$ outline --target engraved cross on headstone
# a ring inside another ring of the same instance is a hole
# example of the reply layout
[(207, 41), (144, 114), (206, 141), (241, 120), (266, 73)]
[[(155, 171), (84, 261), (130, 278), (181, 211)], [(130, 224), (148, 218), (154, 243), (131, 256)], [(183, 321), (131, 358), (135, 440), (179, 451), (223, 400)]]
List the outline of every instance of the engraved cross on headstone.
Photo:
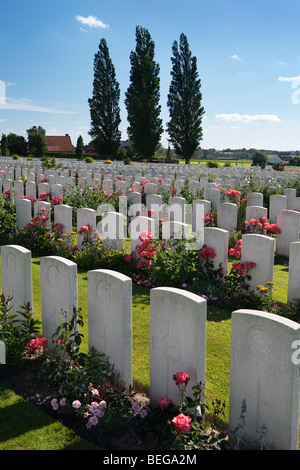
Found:
[(267, 423), (261, 423), (261, 407), (263, 406), (267, 406), (271, 408), (273, 408), (273, 404), (264, 400), (262, 400), (261, 395), (261, 384), (262, 383), (258, 382), (257, 387), (257, 394), (255, 395), (250, 394), (246, 394), (246, 398), (248, 398), (256, 402), (256, 431), (260, 433), (261, 427), (264, 424), (266, 425)]

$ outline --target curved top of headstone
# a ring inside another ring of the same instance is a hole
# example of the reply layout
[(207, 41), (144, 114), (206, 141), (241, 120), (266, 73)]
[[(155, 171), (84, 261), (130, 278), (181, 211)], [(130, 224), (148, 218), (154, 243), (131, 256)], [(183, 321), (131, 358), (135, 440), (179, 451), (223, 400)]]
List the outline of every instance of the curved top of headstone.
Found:
[(175, 295), (187, 298), (195, 302), (200, 303), (206, 302), (206, 300), (198, 295), (188, 291), (183, 290), (183, 289), (171, 287), (159, 287), (151, 289), (150, 294), (153, 292), (171, 293)]
[(65, 265), (72, 266), (76, 266), (78, 265), (74, 262), (66, 258), (58, 256), (43, 256), (45, 257), (41, 257), (40, 259), (41, 263), (43, 260), (54, 261), (56, 261), (64, 264)]
[(240, 310), (233, 311), (232, 314), (237, 316), (240, 315), (256, 318), (260, 317), (263, 321), (264, 319), (272, 321), (292, 329), (296, 331), (296, 330), (300, 330), (300, 324), (294, 321), (284, 317), (271, 313), (257, 310), (243, 309), (238, 309)]
[(133, 280), (129, 277), (123, 274), (113, 270), (105, 269), (94, 269), (96, 270), (92, 270), (88, 271), (88, 275), (90, 273), (101, 273), (107, 276), (108, 276), (112, 277), (121, 281), (131, 281)]

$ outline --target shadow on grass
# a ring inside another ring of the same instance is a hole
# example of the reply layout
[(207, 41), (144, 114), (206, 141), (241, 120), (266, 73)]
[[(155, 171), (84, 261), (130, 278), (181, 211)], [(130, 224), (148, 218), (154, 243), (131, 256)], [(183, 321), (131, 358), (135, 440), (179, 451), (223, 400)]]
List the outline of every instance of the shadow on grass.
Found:
[[(17, 395), (0, 382), (0, 449), (5, 450), (14, 450), (7, 448), (8, 445), (15, 446), (16, 449), (29, 448), (33, 450), (46, 450), (47, 444), (50, 448), (62, 450), (99, 450), (99, 448), (81, 438), (68, 428), (64, 427), (62, 423), (40, 410), (32, 404), (27, 402)], [(53, 437), (49, 440), (50, 434)], [(13, 444), (8, 444), (9, 440)]]

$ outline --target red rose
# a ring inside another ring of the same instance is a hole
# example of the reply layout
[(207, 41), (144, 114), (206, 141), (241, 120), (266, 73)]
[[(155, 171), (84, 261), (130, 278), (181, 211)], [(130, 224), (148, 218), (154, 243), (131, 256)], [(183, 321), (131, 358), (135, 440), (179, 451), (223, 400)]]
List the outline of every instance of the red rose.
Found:
[(190, 417), (185, 415), (182, 413), (180, 413), (180, 414), (172, 419), (173, 424), (175, 425), (178, 430), (182, 433), (187, 433), (190, 431), (191, 427), (189, 424), (191, 420), (191, 418)]
[(190, 379), (190, 375), (188, 373), (182, 372), (177, 372), (177, 373), (173, 375), (173, 380), (175, 381), (176, 385), (181, 384), (187, 384), (187, 383)]
[(172, 400), (168, 397), (164, 397), (158, 400), (158, 404), (162, 410), (171, 404), (172, 404)]

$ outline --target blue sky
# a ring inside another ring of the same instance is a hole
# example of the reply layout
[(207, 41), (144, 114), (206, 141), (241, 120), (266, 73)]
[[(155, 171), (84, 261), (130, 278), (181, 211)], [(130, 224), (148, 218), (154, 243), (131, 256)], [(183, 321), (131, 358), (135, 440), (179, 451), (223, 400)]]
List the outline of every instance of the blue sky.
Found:
[[(126, 140), (127, 116), (124, 99), (129, 82), (130, 52), (135, 49), (135, 30), (137, 25), (147, 28), (155, 44), (155, 60), (160, 64), (160, 94), (164, 129), (168, 120), (167, 96), (170, 83), (172, 44), (183, 32), (187, 37), (192, 53), (197, 59), (204, 109), (202, 148), (249, 148), (287, 150), (300, 150), (300, 0), (185, 0), (153, 0), (149, 2), (133, 0), (51, 0), (9, 0), (1, 3), (0, 52), (0, 84), (5, 85), (0, 92), (0, 134), (12, 132), (27, 137), (26, 129), (38, 124), (46, 129), (47, 136), (70, 134), (74, 145), (81, 134), (86, 145), (89, 141), (90, 117), (88, 99), (92, 96), (93, 60), (102, 36), (106, 39), (121, 91), (120, 105), (122, 138)], [(167, 147), (167, 134), (163, 133), (162, 144)]]

